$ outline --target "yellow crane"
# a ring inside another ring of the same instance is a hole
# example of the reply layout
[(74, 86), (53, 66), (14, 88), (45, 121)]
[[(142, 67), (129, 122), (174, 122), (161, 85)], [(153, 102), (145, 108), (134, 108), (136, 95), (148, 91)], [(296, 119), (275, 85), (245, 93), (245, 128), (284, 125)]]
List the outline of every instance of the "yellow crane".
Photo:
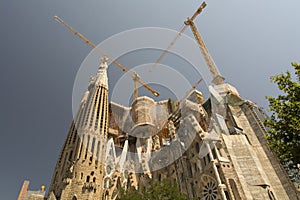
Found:
[(206, 6), (206, 4), (204, 1), (190, 19), (188, 17), (187, 20), (183, 23), (186, 23), (184, 24), (190, 26), (194, 36), (199, 46), (202, 53), (209, 68), (211, 75), (212, 73), (213, 78), (212, 82), (217, 85), (223, 84), (224, 83), (224, 79), (220, 74), (213, 60), (210, 55), (208, 50), (193, 20), (199, 15)]
[(159, 92), (153, 89), (141, 80), (139, 76), (138, 76), (136, 72), (129, 71), (126, 67), (122, 65), (115, 60), (111, 58), (108, 54), (99, 48), (93, 43), (89, 40), (83, 35), (74, 29), (60, 18), (58, 16), (54, 16), (54, 20), (62, 24), (63, 25), (75, 35), (81, 39), (88, 45), (90, 46), (102, 55), (107, 57), (109, 61), (110, 61), (118, 67), (125, 73), (131, 77), (133, 79), (134, 83), (134, 98), (136, 99), (138, 96), (138, 90), (137, 83), (141, 84), (141, 85), (149, 91), (155, 96), (159, 96)]
[(188, 26), (190, 26), (193, 34), (205, 59), (206, 62), (213, 77), (213, 83), (218, 85), (224, 83), (224, 78), (220, 75), (214, 62), (210, 55), (208, 50), (196, 26), (193, 21), (202, 11), (206, 6), (206, 2), (203, 2), (197, 10), (192, 16), (192, 17), (187, 19), (184, 23), (183, 27), (178, 31), (178, 33), (168, 46), (162, 53), (156, 61), (151, 67), (148, 71), (152, 71), (163, 58), (172, 47)]

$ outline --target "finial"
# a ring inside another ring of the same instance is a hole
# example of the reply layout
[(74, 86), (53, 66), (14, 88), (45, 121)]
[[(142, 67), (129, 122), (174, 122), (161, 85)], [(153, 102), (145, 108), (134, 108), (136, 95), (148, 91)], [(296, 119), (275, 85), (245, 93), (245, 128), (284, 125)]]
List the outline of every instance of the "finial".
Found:
[(101, 85), (108, 89), (107, 71), (108, 66), (107, 63), (108, 59), (109, 60), (107, 56), (103, 56), (100, 60), (100, 66), (99, 66), (97, 75), (93, 78), (93, 80), (91, 79), (92, 84), (93, 82), (97, 85), (99, 86)]
[(100, 60), (100, 64), (99, 69), (101, 72), (101, 69), (107, 69), (108, 65), (107, 67), (107, 61), (109, 60), (107, 56), (103, 56)]
[(101, 58), (100, 63), (102, 64), (103, 63), (104, 64), (105, 63), (109, 60), (107, 56), (105, 55)]
[(41, 187), (43, 193), (45, 190), (45, 186), (43, 185)]

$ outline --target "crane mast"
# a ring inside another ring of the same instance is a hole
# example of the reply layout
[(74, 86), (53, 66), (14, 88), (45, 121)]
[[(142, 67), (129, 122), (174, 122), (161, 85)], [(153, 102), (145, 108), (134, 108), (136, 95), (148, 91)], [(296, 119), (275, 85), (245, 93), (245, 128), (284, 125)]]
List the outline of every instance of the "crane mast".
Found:
[(138, 87), (137, 83), (140, 79), (139, 75), (134, 71), (134, 76), (136, 77), (133, 78), (134, 84), (134, 99), (135, 101), (138, 97)]
[(212, 82), (217, 85), (223, 84), (224, 82), (224, 78), (220, 75), (214, 62), (210, 55), (208, 50), (193, 20), (199, 15), (206, 6), (206, 4), (204, 1), (190, 19), (189, 17), (184, 23), (186, 23), (184, 24), (190, 26), (193, 34), (196, 40), (203, 55), (207, 65), (213, 77), (213, 81)]

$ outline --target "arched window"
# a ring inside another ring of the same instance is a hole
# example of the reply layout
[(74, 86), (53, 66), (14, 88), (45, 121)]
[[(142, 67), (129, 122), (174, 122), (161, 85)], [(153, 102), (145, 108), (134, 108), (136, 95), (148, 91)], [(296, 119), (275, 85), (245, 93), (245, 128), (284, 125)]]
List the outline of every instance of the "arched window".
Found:
[(72, 160), (73, 152), (71, 149), (68, 160), (71, 161)]
[(76, 198), (75, 194), (72, 198), (72, 200), (77, 200), (77, 196)]
[(200, 151), (200, 146), (198, 142), (197, 142), (195, 146), (197, 154), (198, 153), (199, 155)]
[(108, 200), (109, 198), (109, 194), (107, 190), (105, 194), (104, 200)]

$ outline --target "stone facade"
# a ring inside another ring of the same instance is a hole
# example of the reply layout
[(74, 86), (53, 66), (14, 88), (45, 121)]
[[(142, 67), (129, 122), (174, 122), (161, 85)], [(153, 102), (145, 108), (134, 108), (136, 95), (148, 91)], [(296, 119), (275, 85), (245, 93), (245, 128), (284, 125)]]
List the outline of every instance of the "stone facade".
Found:
[(264, 136), (267, 132), (262, 124), (264, 115), (257, 105), (240, 97), (237, 91), (233, 86), (226, 84), (210, 87), (211, 97), (205, 102), (201, 92), (195, 90), (190, 93), (186, 99), (176, 102), (169, 100), (157, 102), (148, 97), (137, 97), (129, 108), (112, 102), (108, 103), (108, 91), (106, 69), (106, 61), (102, 60), (97, 76), (92, 78), (87, 92), (84, 96), (77, 115), (73, 122), (57, 163), (49, 191), (48, 199), (55, 200), (97, 199), (102, 200), (116, 199), (119, 188), (141, 190), (153, 182), (168, 179), (178, 183), (179, 190), (187, 195), (189, 199), (225, 200), (254, 199), (268, 199), (272, 200), (299, 199), (298, 193), (276, 157), (267, 146)]

